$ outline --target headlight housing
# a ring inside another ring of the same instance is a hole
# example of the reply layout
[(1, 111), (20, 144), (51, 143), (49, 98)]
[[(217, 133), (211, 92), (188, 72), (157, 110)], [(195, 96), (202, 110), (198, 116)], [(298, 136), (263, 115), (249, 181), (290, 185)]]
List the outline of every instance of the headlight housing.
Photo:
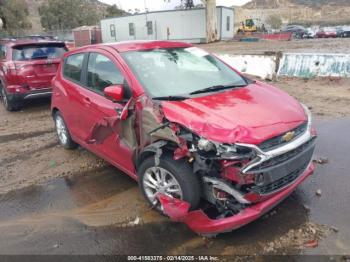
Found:
[(237, 159), (244, 159), (252, 157), (254, 153), (252, 149), (246, 147), (240, 146), (233, 144), (228, 144), (213, 142), (208, 140), (204, 138), (199, 138), (197, 142), (197, 146), (198, 150), (209, 154), (212, 153), (213, 157), (217, 158), (228, 159), (236, 160)]
[(305, 105), (301, 103), (301, 105), (303, 108), (306, 115), (308, 119), (307, 118), (308, 124), (308, 129), (310, 130), (312, 126), (312, 114), (309, 108)]

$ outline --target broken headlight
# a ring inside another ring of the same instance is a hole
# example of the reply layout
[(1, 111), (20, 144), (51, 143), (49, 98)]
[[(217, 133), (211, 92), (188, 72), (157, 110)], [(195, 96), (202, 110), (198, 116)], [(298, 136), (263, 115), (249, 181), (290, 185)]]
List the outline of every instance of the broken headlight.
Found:
[(217, 144), (216, 146), (217, 156), (220, 156), (221, 158), (228, 159), (244, 159), (252, 157), (253, 153), (252, 149), (240, 146), (233, 144), (234, 145), (221, 144)]
[(254, 153), (252, 149), (246, 147), (240, 146), (233, 144), (227, 144), (212, 142), (204, 138), (200, 138), (197, 142), (197, 146), (198, 150), (204, 152), (213, 154), (213, 156), (218, 157), (225, 159), (230, 159), (234, 160), (237, 159), (244, 159), (252, 157)]
[(197, 143), (197, 146), (199, 150), (207, 152), (214, 150), (215, 150), (216, 147), (214, 143), (206, 139), (202, 138), (200, 138)]

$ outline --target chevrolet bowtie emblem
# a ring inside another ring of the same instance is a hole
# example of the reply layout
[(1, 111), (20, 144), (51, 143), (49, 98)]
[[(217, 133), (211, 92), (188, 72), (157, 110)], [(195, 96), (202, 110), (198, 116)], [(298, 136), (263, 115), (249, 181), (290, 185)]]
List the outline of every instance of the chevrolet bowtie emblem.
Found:
[(295, 133), (294, 131), (290, 131), (292, 132), (287, 132), (283, 137), (282, 135), (282, 140), (283, 142), (287, 142), (291, 141), (294, 137)]

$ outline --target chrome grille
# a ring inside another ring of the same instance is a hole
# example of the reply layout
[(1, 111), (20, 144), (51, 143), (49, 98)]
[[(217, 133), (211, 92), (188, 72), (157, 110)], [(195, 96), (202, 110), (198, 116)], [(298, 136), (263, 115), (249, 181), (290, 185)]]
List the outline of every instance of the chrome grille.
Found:
[[(281, 146), (291, 141), (283, 141), (282, 137), (286, 134), (285, 133), (267, 140), (262, 143), (258, 146), (260, 149), (264, 151), (268, 151), (280, 146)], [(307, 122), (306, 122), (293, 129), (288, 132), (294, 132), (294, 139), (298, 138), (301, 135), (307, 130), (307, 126), (308, 126)]]
[(282, 154), (263, 162), (249, 170), (251, 171), (249, 172), (254, 172), (259, 171), (262, 169), (263, 169), (278, 165), (292, 158), (305, 150), (314, 142), (316, 138), (314, 138), (312, 139), (293, 150), (289, 151), (286, 153)]

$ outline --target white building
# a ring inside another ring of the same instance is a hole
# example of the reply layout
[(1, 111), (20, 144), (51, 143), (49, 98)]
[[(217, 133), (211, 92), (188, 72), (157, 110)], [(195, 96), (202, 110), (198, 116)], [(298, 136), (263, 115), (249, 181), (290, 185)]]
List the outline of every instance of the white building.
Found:
[[(193, 43), (200, 43), (206, 41), (206, 19), (205, 8), (197, 8), (195, 9), (157, 11), (126, 16), (115, 18), (109, 18), (101, 21), (102, 38), (103, 42), (111, 42), (131, 40), (174, 40), (185, 41)], [(217, 8), (217, 16), (218, 34), (220, 40), (232, 39), (234, 34), (234, 9), (221, 6)]]

